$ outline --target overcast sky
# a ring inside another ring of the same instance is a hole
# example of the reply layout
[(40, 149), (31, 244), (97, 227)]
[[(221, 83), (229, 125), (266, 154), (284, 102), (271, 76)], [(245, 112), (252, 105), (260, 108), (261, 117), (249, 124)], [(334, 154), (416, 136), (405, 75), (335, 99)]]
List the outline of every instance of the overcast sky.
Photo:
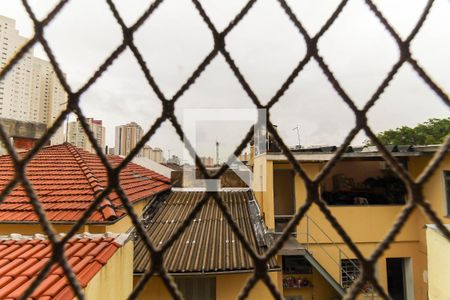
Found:
[[(320, 53), (343, 86), (345, 90), (361, 108), (399, 57), (397, 46), (362, 0), (350, 0), (337, 21), (319, 42)], [(227, 48), (261, 101), (266, 102), (271, 98), (296, 65), (304, 56), (306, 49), (303, 39), (275, 0), (260, 0), (226, 39)], [(159, 86), (168, 98), (174, 94), (213, 47), (212, 35), (189, 0), (166, 0), (135, 35), (135, 40)], [(354, 118), (350, 110), (334, 91), (315, 62), (311, 61), (272, 111), (272, 118), (288, 145), (297, 145), (297, 137), (294, 127), (300, 125), (302, 145), (339, 145), (354, 125)], [(121, 32), (104, 0), (72, 0), (46, 30), (45, 34), (73, 90), (79, 88), (121, 41)], [(85, 116), (103, 120), (107, 130), (107, 144), (114, 145), (114, 126), (136, 120), (146, 131), (161, 112), (161, 104), (147, 84), (139, 67), (128, 49), (82, 98), (82, 108)], [(369, 122), (376, 132), (404, 125), (412, 126), (433, 117), (449, 117), (449, 108), (434, 95), (413, 71), (409, 65), (405, 64), (369, 115)], [(437, 0), (425, 24), (412, 44), (413, 55), (432, 77), (446, 92), (450, 92), (450, 25), (450, 1)], [(220, 54), (186, 94), (177, 102), (176, 111), (180, 119), (185, 108), (249, 108), (254, 107)], [(227, 123), (223, 122), (202, 122), (197, 137), (199, 154), (214, 156), (215, 140), (221, 141), (221, 157), (228, 155), (243, 137), (250, 126), (248, 122)], [(402, 37), (406, 37), (415, 24), (426, 2), (417, 0), (384, 0), (375, 2)], [(293, 0), (288, 2), (311, 35), (315, 34), (335, 8), (338, 1)], [(246, 1), (201, 0), (219, 30), (224, 28)], [(20, 34), (30, 38), (33, 32), (30, 20), (18, 0), (2, 0), (0, 4), (0, 14), (16, 19)], [(181, 154), (182, 145), (170, 124), (166, 123), (148, 143), (173, 153)], [(137, 0), (115, 0), (128, 25), (134, 22), (151, 1)], [(30, 0), (38, 16), (43, 17), (57, 1)], [(360, 144), (367, 138), (361, 133), (352, 144)], [(41, 48), (36, 46), (35, 55), (45, 57)]]

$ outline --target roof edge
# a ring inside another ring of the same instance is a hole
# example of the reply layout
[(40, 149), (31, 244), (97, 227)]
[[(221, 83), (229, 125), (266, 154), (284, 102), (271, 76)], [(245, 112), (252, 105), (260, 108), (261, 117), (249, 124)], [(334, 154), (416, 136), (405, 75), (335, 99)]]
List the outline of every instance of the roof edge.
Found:
[[(78, 239), (85, 238), (89, 239), (108, 238), (113, 238), (113, 242), (115, 242), (119, 246), (123, 245), (130, 240), (130, 233), (114, 233), (110, 232), (102, 233), (95, 233), (83, 232), (85, 233), (76, 234), (70, 239)], [(37, 233), (33, 235), (24, 235), (17, 233), (12, 233), (7, 235), (0, 235), (0, 241), (4, 241), (11, 240), (15, 241), (28, 240), (48, 240), (47, 235)], [(66, 236), (66, 233), (61, 233), (56, 236), (62, 237)]]
[[(207, 276), (224, 275), (239, 274), (243, 274), (254, 273), (255, 268), (250, 268), (252, 269), (228, 270), (215, 271), (201, 272), (202, 271), (196, 272), (167, 272), (172, 276)], [(281, 267), (273, 268), (268, 267), (268, 272), (278, 272), (282, 271)], [(133, 272), (133, 276), (142, 276), (146, 273), (144, 272)], [(154, 275), (158, 276), (158, 273)]]
[[(66, 147), (72, 155), (82, 171), (88, 182), (93, 191), (94, 197), (95, 197), (105, 189), (100, 185), (99, 181), (81, 155), (79, 151), (76, 147), (69, 143), (65, 143)], [(118, 218), (114, 207), (109, 199), (105, 196), (102, 200), (98, 208), (98, 209), (102, 214), (105, 220), (114, 220)]]

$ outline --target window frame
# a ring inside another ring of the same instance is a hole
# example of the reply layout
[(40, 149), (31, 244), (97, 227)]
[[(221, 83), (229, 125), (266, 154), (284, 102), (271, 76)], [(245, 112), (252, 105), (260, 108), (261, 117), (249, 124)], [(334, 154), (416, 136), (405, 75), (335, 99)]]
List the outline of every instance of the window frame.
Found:
[(450, 189), (450, 170), (443, 170), (442, 175), (442, 179), (444, 198), (444, 216), (448, 218), (450, 218), (450, 193), (448, 192)]

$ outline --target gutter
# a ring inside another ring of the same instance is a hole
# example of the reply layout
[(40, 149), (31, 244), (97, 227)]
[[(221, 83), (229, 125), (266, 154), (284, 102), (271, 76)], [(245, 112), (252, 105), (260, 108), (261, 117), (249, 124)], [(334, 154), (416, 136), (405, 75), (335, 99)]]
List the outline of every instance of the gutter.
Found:
[[(245, 274), (254, 273), (254, 269), (247, 269), (243, 270), (239, 270), (221, 271), (193, 272), (167, 272), (172, 276), (197, 276), (204, 275), (209, 276), (220, 275), (241, 274)], [(282, 271), (281, 267), (277, 268), (268, 269), (268, 272), (280, 272)], [(142, 272), (133, 272), (133, 276), (142, 276), (146, 273)]]

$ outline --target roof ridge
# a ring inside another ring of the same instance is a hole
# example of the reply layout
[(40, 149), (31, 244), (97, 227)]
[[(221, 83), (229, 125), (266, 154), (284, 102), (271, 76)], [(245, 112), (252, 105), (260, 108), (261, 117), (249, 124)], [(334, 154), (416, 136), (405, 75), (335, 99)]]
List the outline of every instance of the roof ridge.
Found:
[[(69, 143), (65, 143), (66, 147), (72, 155), (82, 171), (88, 182), (90, 186), (93, 191), (94, 196), (96, 196), (104, 190), (99, 181), (93, 172), (80, 153), (79, 149), (73, 145)], [(113, 205), (111, 201), (105, 196), (100, 203), (99, 210), (103, 215), (106, 220), (114, 220), (118, 218)]]

